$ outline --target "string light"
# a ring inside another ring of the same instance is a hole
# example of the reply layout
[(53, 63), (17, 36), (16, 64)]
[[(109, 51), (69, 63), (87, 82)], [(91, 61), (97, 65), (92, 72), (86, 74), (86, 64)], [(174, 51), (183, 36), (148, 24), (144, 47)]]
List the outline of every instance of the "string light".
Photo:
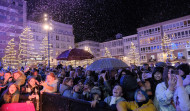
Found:
[(164, 37), (162, 39), (162, 43), (161, 43), (163, 54), (164, 61), (168, 60), (167, 59), (171, 60), (172, 58), (175, 59), (176, 58), (173, 53), (173, 50), (171, 48), (171, 40), (164, 32)]
[(136, 50), (136, 47), (132, 41), (131, 44), (130, 50), (128, 54), (128, 57), (130, 61), (130, 63), (134, 63), (132, 64), (137, 65), (139, 64), (139, 58), (140, 58), (139, 54)]
[(15, 43), (14, 38), (12, 39), (8, 42), (7, 48), (6, 46), (5, 51), (5, 56), (2, 58), (5, 69), (6, 68), (9, 66), (14, 67), (12, 68), (16, 68), (18, 65), (18, 61), (16, 57), (17, 53), (18, 52), (14, 49), (15, 47)]
[(105, 56), (108, 58), (112, 58), (111, 54), (107, 47), (105, 47), (106, 53), (105, 51)]
[[(39, 45), (41, 46), (40, 49), (41, 55), (40, 53), (41, 57), (42, 58), (46, 58), (46, 64), (48, 64), (48, 38), (46, 35), (43, 39), (41, 44)], [(53, 54), (53, 50), (52, 49), (53, 45), (49, 43), (50, 49), (50, 58), (52, 58), (51, 55)], [(42, 60), (43, 62), (43, 59)]]
[(37, 55), (37, 54), (34, 50), (34, 45), (33, 43), (34, 39), (33, 34), (30, 27), (27, 26), (23, 31), (19, 37), (20, 41), (19, 46), (19, 53), (18, 57), (20, 66), (21, 64), (22, 66), (24, 62), (26, 64), (24, 65), (29, 65), (33, 63)]

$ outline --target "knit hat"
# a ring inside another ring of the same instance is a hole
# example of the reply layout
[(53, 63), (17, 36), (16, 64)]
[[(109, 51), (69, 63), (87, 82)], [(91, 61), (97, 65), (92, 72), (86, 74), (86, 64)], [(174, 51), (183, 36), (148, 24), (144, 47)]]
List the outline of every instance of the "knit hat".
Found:
[(145, 96), (146, 100), (144, 101), (148, 101), (149, 99), (149, 98), (145, 91), (141, 90), (142, 89), (137, 89), (135, 93), (135, 94), (134, 98), (137, 103), (138, 103), (137, 96), (138, 92), (141, 91), (141, 93)]
[(90, 92), (92, 94), (97, 94), (101, 96), (101, 91), (99, 87), (93, 87)]

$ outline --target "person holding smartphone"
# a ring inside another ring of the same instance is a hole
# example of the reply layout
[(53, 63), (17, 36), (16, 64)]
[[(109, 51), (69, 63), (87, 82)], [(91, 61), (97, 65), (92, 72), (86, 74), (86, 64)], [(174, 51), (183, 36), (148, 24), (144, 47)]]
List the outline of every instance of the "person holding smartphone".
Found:
[(174, 111), (178, 110), (189, 111), (190, 109), (190, 104), (189, 97), (183, 85), (183, 81), (180, 75), (175, 74), (176, 72), (174, 67), (173, 66), (169, 66), (164, 69), (163, 78), (164, 82), (158, 84), (156, 88), (155, 94), (156, 100), (154, 101), (154, 105), (155, 105), (158, 111)]

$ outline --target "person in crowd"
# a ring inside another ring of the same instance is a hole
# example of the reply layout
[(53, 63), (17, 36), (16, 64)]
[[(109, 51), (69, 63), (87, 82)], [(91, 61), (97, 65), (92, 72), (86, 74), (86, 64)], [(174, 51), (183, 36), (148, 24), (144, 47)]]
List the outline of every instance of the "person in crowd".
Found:
[(83, 73), (82, 72), (81, 68), (76, 68), (75, 74), (77, 75), (75, 75), (76, 77), (75, 76), (73, 83), (74, 81), (74, 85), (76, 85), (77, 84), (79, 80), (83, 80), (84, 82), (85, 78), (85, 77)]
[(68, 65), (66, 69), (67, 69), (66, 73), (66, 77), (69, 77), (70, 73), (70, 71), (74, 70), (73, 69), (71, 65)]
[(70, 77), (74, 79), (76, 76), (75, 71), (73, 69), (71, 72), (70, 70), (69, 77)]
[(176, 62), (174, 66), (176, 69), (180, 64), (180, 62)]
[(144, 84), (145, 90), (149, 97), (149, 98), (153, 100), (155, 95), (155, 92), (157, 84), (161, 83), (163, 81), (162, 77), (163, 73), (163, 69), (164, 71), (163, 67), (155, 67), (152, 73), (152, 78), (146, 79), (145, 83)]
[(156, 109), (151, 99), (149, 99), (147, 93), (140, 89), (137, 89), (135, 93), (134, 99), (136, 100), (134, 101), (129, 101), (131, 102), (123, 101), (119, 102), (116, 107), (117, 107), (117, 110), (120, 111), (126, 111), (130, 110), (141, 111), (156, 111)]
[(86, 75), (85, 73), (86, 77), (86, 80), (84, 81), (88, 81), (95, 82), (95, 72), (93, 71), (88, 71), (90, 70), (86, 71)]
[(179, 65), (178, 64), (177, 68), (179, 75), (184, 79), (185, 79), (187, 74), (188, 76), (190, 72), (190, 66), (187, 64), (184, 63)]
[(82, 99), (88, 101), (92, 100), (91, 99), (91, 93), (90, 93), (92, 88), (94, 87), (94, 82), (93, 82), (89, 80), (90, 81), (86, 81), (85, 80), (84, 85), (82, 96)]
[(124, 70), (126, 69), (122, 70), (120, 76), (121, 74), (120, 85), (121, 85), (123, 89), (124, 97), (125, 97), (127, 101), (133, 101), (134, 99), (134, 93), (138, 87), (137, 80), (136, 79), (132, 74), (130, 70)]
[(18, 86), (19, 90), (21, 86), (25, 84), (26, 76), (24, 75), (25, 74), (20, 71), (17, 71), (13, 73), (13, 78), (15, 82), (15, 84)]
[(58, 77), (58, 84), (57, 85), (58, 89), (57, 87), (58, 91), (56, 92), (59, 92), (59, 88), (60, 84), (62, 84), (65, 77), (66, 77), (66, 73), (65, 70), (61, 69), (63, 70), (60, 70), (60, 72), (57, 77)]
[(39, 70), (35, 69), (33, 69), (33, 72), (32, 70), (31, 75), (27, 76), (27, 79), (31, 77), (34, 77), (37, 81), (38, 82), (40, 83), (42, 79), (40, 73), (39, 75)]
[(136, 79), (139, 77), (140, 77), (140, 71), (139, 71), (137, 66), (135, 65), (131, 65), (131, 71), (133, 75)]
[(30, 102), (34, 103), (36, 111), (39, 111), (39, 97), (40, 91), (39, 84), (35, 78), (34, 77), (30, 77), (29, 79), (28, 77), (27, 84), (21, 88), (21, 91), (19, 100), (22, 102), (27, 102), (31, 103)]
[(126, 100), (122, 97), (123, 95), (122, 87), (119, 85), (115, 85), (112, 92), (112, 96), (109, 96), (104, 99), (104, 103), (105, 102), (110, 106), (112, 110), (117, 110), (116, 107), (116, 103), (117, 105), (120, 101), (124, 101)]
[(141, 79), (144, 83), (146, 79), (152, 78), (152, 73), (150, 69), (149, 70), (149, 65), (147, 64), (143, 64), (143, 68), (141, 69), (142, 73), (142, 79)]
[(107, 98), (106, 97), (111, 95), (112, 89), (111, 91), (111, 86), (108, 80), (108, 71), (102, 70), (98, 76), (98, 86), (102, 92), (101, 95), (101, 99)]
[(155, 67), (154, 68), (154, 64), (152, 62), (150, 65), (150, 71), (153, 72)]
[(163, 74), (163, 78), (164, 82), (158, 84), (156, 88), (155, 94), (156, 100), (155, 107), (156, 105), (157, 110), (164, 111), (175, 111), (177, 107), (177, 109), (183, 109), (184, 111), (188, 111), (190, 106), (189, 97), (183, 85), (183, 81), (181, 77), (181, 76), (175, 74), (177, 73), (174, 67), (173, 66), (169, 66), (165, 68)]
[(79, 85), (78, 87), (78, 85), (73, 88), (73, 78), (67, 77), (63, 80), (63, 83), (61, 84), (60, 85), (59, 91), (62, 96), (74, 98), (79, 98), (79, 94), (77, 92), (79, 91), (80, 87)]
[(0, 93), (1, 93), (8, 87), (10, 83), (13, 83), (13, 79), (11, 74), (12, 73), (8, 71), (6, 72), (5, 72), (3, 77), (4, 77), (1, 84), (0, 89)]
[(108, 81), (111, 86), (112, 89), (117, 83), (118, 85), (120, 81), (119, 77), (119, 74), (117, 74), (117, 70), (113, 69), (112, 69), (107, 72), (109, 72), (108, 75)]
[(0, 107), (2, 104), (9, 103), (18, 103), (19, 101), (19, 97), (20, 93), (19, 95), (19, 89), (17, 85), (18, 84), (13, 83), (11, 84), (9, 84), (8, 88), (5, 90), (1, 96), (0, 101)]
[(57, 70), (62, 69), (63, 69), (63, 65), (59, 62), (61, 61), (58, 61), (58, 64), (56, 68)]
[(39, 84), (43, 86), (43, 90), (42, 88), (41, 93), (46, 92), (50, 93), (54, 93), (57, 92), (57, 84), (58, 80), (56, 78), (54, 73), (52, 72), (50, 72), (46, 77), (46, 81), (43, 81)]
[(177, 67), (177, 68), (179, 75), (182, 77), (183, 81), (183, 85), (185, 88), (186, 92), (190, 95), (190, 66), (187, 64), (183, 64), (185, 63), (181, 64)]

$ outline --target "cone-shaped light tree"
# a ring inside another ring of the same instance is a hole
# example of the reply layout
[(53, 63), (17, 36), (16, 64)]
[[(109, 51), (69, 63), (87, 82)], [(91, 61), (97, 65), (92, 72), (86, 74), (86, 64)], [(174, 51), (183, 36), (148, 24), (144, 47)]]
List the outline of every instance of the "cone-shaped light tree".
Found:
[(34, 50), (34, 46), (33, 42), (34, 38), (33, 39), (33, 34), (30, 27), (25, 27), (23, 31), (19, 37), (20, 41), (19, 46), (19, 53), (18, 57), (20, 65), (24, 65), (31, 64), (36, 55), (35, 51)]
[(107, 47), (105, 47), (105, 57), (110, 58), (112, 58), (111, 54)]
[(163, 56), (164, 61), (174, 59), (176, 58), (173, 53), (173, 51), (171, 47), (171, 40), (164, 32), (164, 37), (163, 35), (161, 46), (162, 46)]
[[(43, 62), (45, 59), (47, 65), (48, 63), (48, 38), (46, 35), (43, 39), (41, 44), (40, 45), (40, 50), (41, 54), (40, 54), (42, 58)], [(49, 44), (50, 50), (50, 58), (53, 53), (53, 48), (52, 50), (53, 45), (51, 44)]]
[(136, 47), (132, 41), (131, 43), (130, 50), (128, 54), (128, 57), (130, 61), (130, 64), (138, 65), (140, 61), (139, 60), (140, 56), (139, 55), (138, 50), (136, 50)]
[(18, 64), (17, 55), (17, 51), (15, 49), (15, 43), (14, 38), (12, 39), (8, 42), (7, 48), (6, 46), (5, 51), (5, 56), (2, 58), (4, 67), (6, 67), (10, 66), (14, 68), (16, 68)]

